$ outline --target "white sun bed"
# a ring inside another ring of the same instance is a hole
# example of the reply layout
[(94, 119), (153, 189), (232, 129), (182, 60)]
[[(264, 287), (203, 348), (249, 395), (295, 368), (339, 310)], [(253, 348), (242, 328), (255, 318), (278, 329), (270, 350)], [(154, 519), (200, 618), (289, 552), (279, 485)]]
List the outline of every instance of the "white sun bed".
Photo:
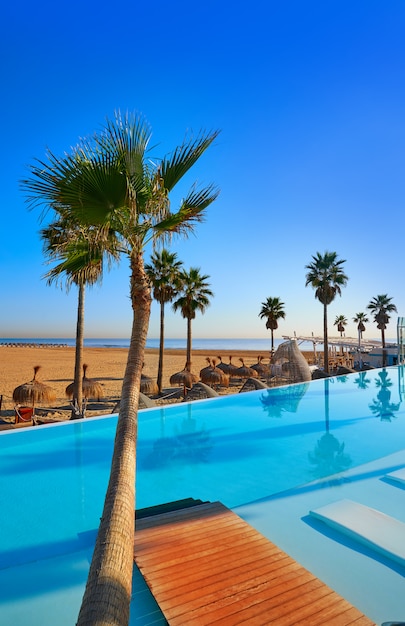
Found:
[(384, 555), (405, 567), (405, 523), (402, 522), (379, 511), (350, 500), (346, 499), (309, 511), (311, 516), (320, 520), (337, 530)]
[(403, 469), (398, 470), (386, 475), (386, 478), (401, 483), (404, 487), (405, 485), (405, 468), (401, 468)]

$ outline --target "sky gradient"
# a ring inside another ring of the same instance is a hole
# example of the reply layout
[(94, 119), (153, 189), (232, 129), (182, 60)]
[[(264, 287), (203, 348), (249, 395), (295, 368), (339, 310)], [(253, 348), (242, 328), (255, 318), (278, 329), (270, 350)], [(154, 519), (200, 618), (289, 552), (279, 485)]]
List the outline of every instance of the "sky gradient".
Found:
[[(345, 261), (348, 285), (329, 307), (329, 334), (336, 334), (333, 319), (342, 313), (349, 321), (346, 336), (357, 336), (353, 316), (365, 310), (372, 297), (385, 293), (392, 297), (400, 315), (405, 316), (402, 241), (405, 195), (405, 3), (401, 0), (351, 0), (232, 3), (207, 0), (198, 6), (186, 1), (106, 4), (92, 2), (33, 3), (25, 1), (5, 5), (1, 41), (3, 65), (3, 97), (0, 104), (3, 122), (1, 289), (0, 337), (71, 337), (75, 336), (77, 292), (46, 285), (42, 275), (47, 271), (38, 232), (51, 216), (40, 222), (40, 211), (29, 211), (18, 182), (28, 174), (27, 165), (44, 158), (47, 147), (60, 156), (81, 138), (94, 132), (118, 109), (141, 112), (151, 124), (156, 157), (162, 157), (178, 145), (189, 131), (220, 129), (221, 133), (172, 198), (175, 206), (195, 179), (202, 185), (213, 182), (222, 190), (218, 199), (207, 211), (205, 221), (188, 240), (174, 239), (171, 247), (187, 269), (193, 265), (209, 276), (214, 299), (204, 316), (198, 314), (192, 325), (194, 337), (268, 337), (264, 321), (257, 316), (266, 297), (279, 297), (285, 304), (286, 317), (275, 335), (322, 333), (322, 308), (310, 287), (305, 287), (306, 266), (315, 252), (336, 251)], [(120, 265), (104, 276), (102, 285), (87, 290), (85, 316), (86, 337), (130, 337), (132, 317), (127, 259), (122, 258)], [(166, 337), (179, 338), (186, 336), (186, 321), (167, 307)], [(153, 303), (149, 337), (159, 336), (159, 308)], [(369, 323), (364, 337), (380, 337), (375, 324)], [(396, 337), (395, 313), (385, 334)]]

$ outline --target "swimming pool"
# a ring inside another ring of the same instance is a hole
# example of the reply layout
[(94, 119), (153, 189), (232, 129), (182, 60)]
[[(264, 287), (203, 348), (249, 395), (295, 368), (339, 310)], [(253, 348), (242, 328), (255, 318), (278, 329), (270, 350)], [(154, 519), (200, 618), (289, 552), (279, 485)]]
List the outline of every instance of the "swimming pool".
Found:
[[(343, 475), (346, 471), (404, 449), (405, 436), (403, 367), (393, 367), (302, 384), (147, 410), (140, 412), (137, 454), (137, 509), (187, 497), (221, 501), (230, 508), (241, 507), (335, 474)], [(52, 564), (73, 554), (87, 555), (78, 567), (80, 574), (74, 582), (81, 594), (102, 508), (108, 477), (117, 417), (113, 416), (0, 434), (0, 500), (2, 511), (0, 522), (0, 570), (5, 575), (18, 568), (18, 577), (39, 562), (49, 580), (53, 577)], [(0, 600), (14, 626), (23, 624), (7, 605), (8, 600), (1, 585)], [(24, 603), (40, 604), (40, 597), (33, 593), (24, 595)], [(63, 589), (58, 588), (58, 604), (63, 603)]]

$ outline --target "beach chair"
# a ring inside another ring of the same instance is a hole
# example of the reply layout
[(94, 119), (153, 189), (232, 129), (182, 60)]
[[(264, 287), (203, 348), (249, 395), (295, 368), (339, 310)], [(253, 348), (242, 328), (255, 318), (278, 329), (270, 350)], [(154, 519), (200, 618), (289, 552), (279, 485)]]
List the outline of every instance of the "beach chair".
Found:
[(22, 424), (27, 425), (33, 423), (34, 409), (33, 407), (25, 407), (16, 405), (14, 408), (15, 416), (15, 424)]

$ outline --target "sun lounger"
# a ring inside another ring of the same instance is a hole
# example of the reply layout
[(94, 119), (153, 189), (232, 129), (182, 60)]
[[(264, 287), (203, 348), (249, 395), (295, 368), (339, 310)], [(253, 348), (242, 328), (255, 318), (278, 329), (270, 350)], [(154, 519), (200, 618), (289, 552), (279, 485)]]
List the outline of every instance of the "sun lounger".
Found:
[(405, 566), (405, 523), (402, 522), (379, 511), (350, 500), (344, 499), (309, 512), (311, 516), (322, 521), (337, 530), (385, 556)]
[(385, 477), (390, 480), (395, 481), (402, 484), (405, 488), (405, 468), (401, 468), (403, 469), (398, 470), (386, 475)]

